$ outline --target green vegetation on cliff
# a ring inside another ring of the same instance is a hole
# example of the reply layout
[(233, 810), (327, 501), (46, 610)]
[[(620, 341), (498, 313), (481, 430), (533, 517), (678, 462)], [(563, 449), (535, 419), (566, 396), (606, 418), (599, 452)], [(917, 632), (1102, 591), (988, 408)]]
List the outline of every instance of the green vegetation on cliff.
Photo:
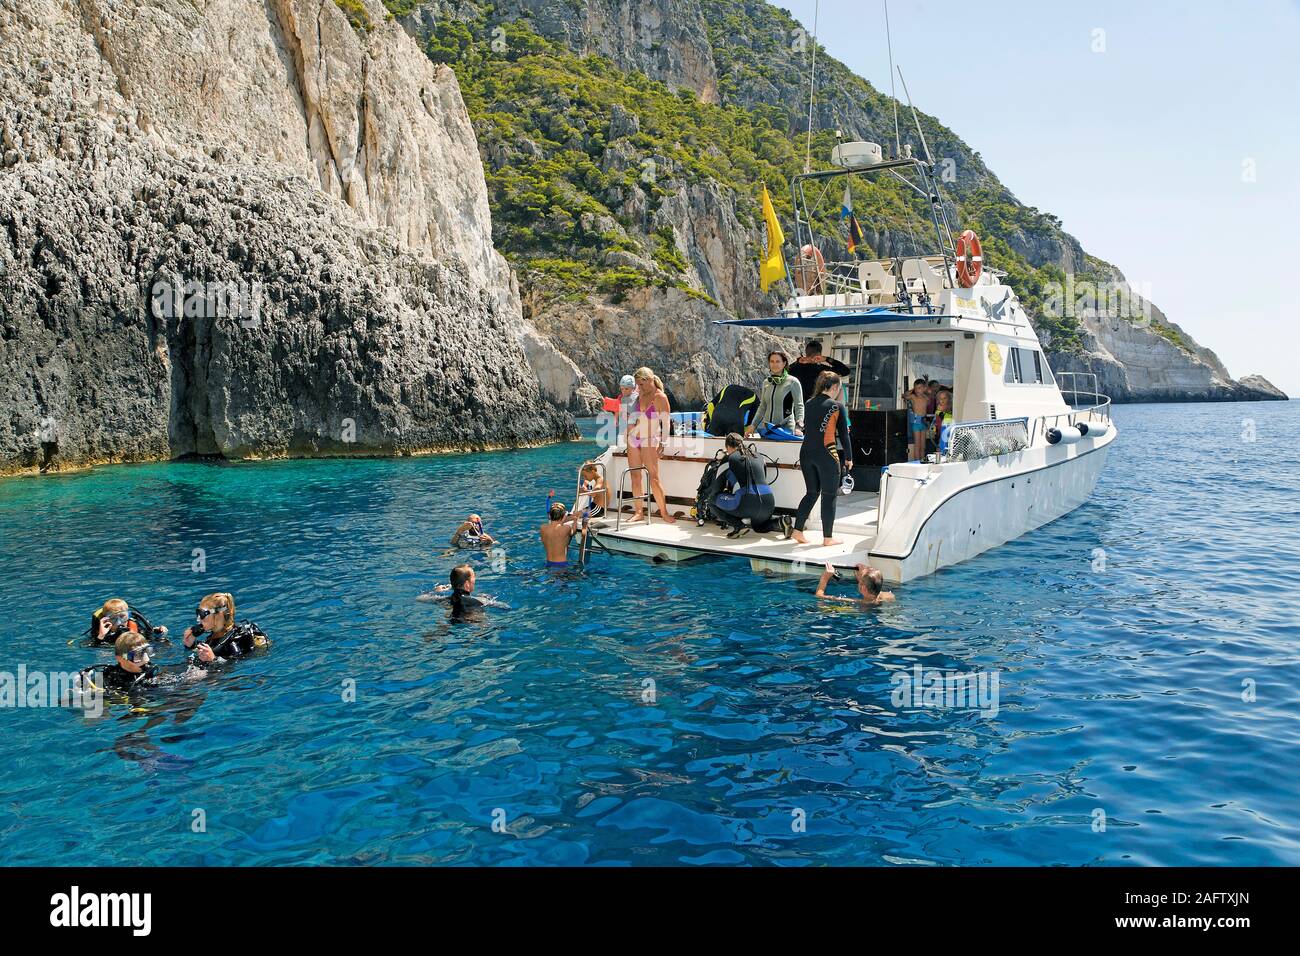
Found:
[[(779, 65), (790, 58), (780, 32), (753, 23), (753, 16), (788, 18), (784, 12), (754, 0), (713, 0), (711, 7), (730, 12), (711, 22), (711, 39), (722, 79), (723, 104), (705, 104), (690, 90), (674, 91), (640, 73), (625, 73), (604, 57), (578, 54), (537, 34), (526, 21), (497, 19), (490, 7), (464, 7), (475, 19), (439, 18), (425, 45), (430, 58), (454, 67), (478, 136), (492, 206), (495, 242), (520, 273), (526, 291), (536, 302), (555, 297), (581, 298), (593, 291), (616, 296), (642, 285), (676, 286), (707, 298), (711, 290), (694, 287), (672, 229), (654, 218), (663, 201), (685, 185), (713, 180), (734, 195), (737, 218), (754, 236), (753, 257), (759, 254), (758, 195), (765, 182), (788, 231), (791, 218), (789, 178), (803, 169), (805, 140), (784, 99), (765, 104), (744, 92), (759, 80), (769, 84), (798, 82), (798, 73)], [(987, 262), (1004, 271), (1055, 350), (1078, 349), (1080, 328), (1075, 318), (1044, 315), (1042, 290), (1065, 279), (1058, 263), (1031, 263), (1026, 248), (1060, 234), (1058, 220), (1018, 203), (982, 166), (976, 155), (960, 145), (967, 172), (947, 189), (956, 226), (975, 228), (984, 240)], [(895, 250), (911, 250), (913, 236), (927, 252), (934, 242), (926, 201), (892, 178), (854, 181), (854, 206), (870, 241), (889, 241)], [(859, 98), (851, 107), (884, 114), (888, 99), (828, 58)], [(836, 196), (825, 207), (818, 234), (843, 239)], [(835, 141), (832, 128), (813, 131), (812, 155), (823, 163)], [(933, 149), (956, 138), (928, 116), (923, 119)], [(738, 35), (751, 45), (735, 46)]]

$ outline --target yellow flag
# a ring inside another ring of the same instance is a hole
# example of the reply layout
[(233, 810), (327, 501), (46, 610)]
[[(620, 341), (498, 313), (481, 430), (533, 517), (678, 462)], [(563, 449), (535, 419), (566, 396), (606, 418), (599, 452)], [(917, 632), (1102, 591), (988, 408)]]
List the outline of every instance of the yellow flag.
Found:
[(763, 216), (767, 233), (767, 245), (764, 259), (760, 265), (760, 285), (763, 292), (767, 292), (771, 284), (785, 277), (786, 271), (782, 250), (784, 239), (783, 233), (772, 204), (765, 184), (764, 183), (761, 198)]

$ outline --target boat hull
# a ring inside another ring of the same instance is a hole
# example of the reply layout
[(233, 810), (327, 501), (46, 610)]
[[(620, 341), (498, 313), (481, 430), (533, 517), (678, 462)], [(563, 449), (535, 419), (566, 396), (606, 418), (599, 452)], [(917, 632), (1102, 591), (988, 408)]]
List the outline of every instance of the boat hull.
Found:
[[(869, 552), (869, 564), (882, 570), (886, 579), (898, 583), (921, 577), (966, 560), (1022, 536), (1075, 510), (1091, 496), (1115, 436), (1113, 431), (1104, 438), (1066, 447), (1042, 446), (980, 462), (958, 481), (933, 481), (906, 502), (891, 501), (886, 491), (882, 532)], [(894, 515), (896, 505), (905, 513)]]

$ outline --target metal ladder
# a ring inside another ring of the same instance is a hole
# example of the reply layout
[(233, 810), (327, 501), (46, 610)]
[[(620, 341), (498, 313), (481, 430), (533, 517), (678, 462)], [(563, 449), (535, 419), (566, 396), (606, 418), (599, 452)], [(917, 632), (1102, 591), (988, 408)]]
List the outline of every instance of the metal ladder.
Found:
[(621, 526), (624, 481), (634, 472), (640, 471), (645, 473), (645, 494), (638, 496), (631, 495), (629, 482), (628, 500), (633, 501), (641, 500), (645, 502), (646, 524), (649, 525), (652, 513), (651, 504), (651, 494), (649, 472), (646, 466), (628, 467), (620, 477), (620, 484), (616, 501), (617, 508), (615, 518), (616, 523), (615, 530), (619, 530)]
[[(585, 533), (581, 535), (580, 540), (578, 560), (580, 565), (585, 565), (587, 556), (593, 547), (603, 553), (608, 553), (608, 549), (594, 534), (588, 522)], [(608, 489), (605, 464), (599, 461), (589, 461), (580, 466), (576, 482), (574, 502), (578, 502), (585, 493), (582, 487), (582, 473), (588, 465), (594, 466), (598, 469), (605, 486), (605, 504), (602, 508), (607, 515), (609, 510)]]

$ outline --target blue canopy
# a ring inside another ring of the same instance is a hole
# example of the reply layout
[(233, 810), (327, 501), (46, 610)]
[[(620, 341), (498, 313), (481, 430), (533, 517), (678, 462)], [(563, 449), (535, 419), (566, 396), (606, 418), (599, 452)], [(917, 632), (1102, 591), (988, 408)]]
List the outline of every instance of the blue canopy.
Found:
[(857, 326), (901, 322), (922, 322), (960, 317), (947, 314), (916, 314), (908, 312), (899, 312), (883, 307), (865, 310), (824, 309), (806, 317), (786, 316), (777, 316), (747, 319), (715, 320), (715, 324), (748, 327), (778, 327), (810, 331), (818, 331)]

